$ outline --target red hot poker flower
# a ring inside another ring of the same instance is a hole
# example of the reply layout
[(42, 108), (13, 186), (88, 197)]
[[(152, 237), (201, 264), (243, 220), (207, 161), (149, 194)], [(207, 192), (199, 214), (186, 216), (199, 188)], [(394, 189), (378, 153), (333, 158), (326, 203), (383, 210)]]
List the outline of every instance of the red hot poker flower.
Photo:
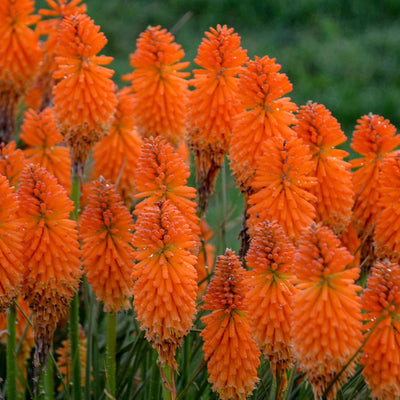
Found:
[(301, 139), (295, 138), (288, 140), (277, 137), (264, 142), (264, 150), (252, 185), (255, 192), (249, 198), (250, 207), (248, 225), (251, 231), (260, 221), (269, 220), (276, 220), (282, 227), (291, 241), (297, 241), (303, 228), (309, 226), (315, 218), (315, 196), (309, 192), (316, 183), (316, 178), (310, 176), (314, 166), (309, 148)]
[(120, 193), (125, 203), (129, 207), (132, 205), (136, 191), (134, 183), (137, 165), (141, 150), (142, 140), (135, 127), (135, 119), (133, 116), (132, 111), (134, 100), (133, 96), (129, 94), (125, 87), (117, 93), (118, 102), (114, 119), (111, 127), (109, 133), (98, 142), (93, 149), (94, 171), (93, 175), (97, 178), (101, 176), (110, 180), (117, 185), (118, 192)]
[(73, 205), (65, 190), (47, 170), (36, 164), (24, 168), (21, 178), (21, 182), (18, 194), (21, 203), (20, 212), (21, 219), (26, 225), (23, 241), (24, 267), (25, 265), (23, 288), (24, 295), (34, 313), (33, 318), (35, 333), (36, 354), (37, 366), (43, 366), (47, 358), (54, 331), (59, 320), (68, 310), (69, 303), (72, 299), (78, 287), (81, 274), (80, 252), (76, 222), (69, 218)]
[(94, 144), (104, 135), (111, 125), (117, 102), (115, 91), (115, 85), (111, 78), (115, 72), (102, 66), (108, 64), (112, 61), (112, 57), (96, 55), (108, 42), (103, 33), (99, 32), (99, 28), (86, 14), (75, 14), (64, 18), (59, 31), (57, 51), (56, 56), (57, 67), (53, 77), (60, 80), (53, 89), (54, 112), (62, 133), (71, 149), (73, 167), (81, 176), (89, 152)]
[(21, 220), (17, 216), (19, 206), (15, 192), (13, 187), (10, 187), (7, 179), (4, 175), (0, 175), (0, 278), (0, 313), (5, 311), (19, 292), (23, 277), (23, 238), (24, 226)]
[(203, 69), (193, 69), (194, 78), (189, 82), (194, 88), (189, 95), (188, 135), (189, 141), (195, 156), (197, 179), (203, 211), (205, 211), (206, 199), (214, 190), (216, 177), (224, 159), (224, 155), (228, 152), (232, 133), (234, 116), (239, 112), (238, 89), (238, 74), (244, 64), (248, 59), (246, 51), (240, 45), (240, 36), (233, 29), (226, 26), (217, 25), (216, 29), (210, 28), (210, 32), (205, 32), (206, 36), (199, 47), (197, 56), (194, 61)]
[(209, 380), (212, 385), (212, 389), (218, 393), (221, 399), (240, 399), (247, 398), (252, 392), (258, 379), (257, 374), (260, 353), (257, 348), (254, 340), (251, 335), (249, 323), (247, 317), (247, 308), (245, 302), (245, 293), (247, 289), (245, 282), (245, 271), (238, 258), (232, 250), (227, 249), (225, 255), (219, 257), (214, 271), (214, 275), (210, 283), (206, 294), (203, 298), (204, 303), (203, 309), (212, 311), (207, 315), (201, 318), (205, 325), (201, 335), (204, 341), (203, 350), (209, 373)]
[(20, 137), (29, 147), (23, 150), (27, 160), (33, 163), (38, 163), (45, 168), (58, 179), (58, 181), (69, 193), (71, 188), (71, 162), (68, 148), (62, 145), (63, 136), (58, 132), (52, 109), (47, 108), (37, 114), (33, 109), (29, 109), (25, 114), (24, 122), (21, 128), (21, 133)]
[(364, 313), (363, 318), (366, 323), (365, 336), (370, 335), (363, 349), (363, 353), (360, 363), (364, 367), (363, 374), (367, 383), (372, 390), (371, 397), (375, 400), (388, 400), (400, 398), (400, 272), (400, 265), (388, 262), (378, 263), (372, 267), (372, 272), (368, 280), (366, 289), (361, 296), (361, 302)]
[(16, 142), (12, 141), (6, 145), (3, 143), (0, 144), (0, 174), (6, 176), (8, 180), (10, 185), (17, 188), (19, 184), (21, 173), (26, 163), (26, 160), (23, 153), (21, 149), (16, 149)]
[(197, 254), (199, 243), (200, 228), (199, 225), (199, 218), (196, 214), (196, 204), (193, 200), (196, 196), (196, 191), (194, 188), (187, 186), (187, 180), (191, 174), (188, 166), (167, 141), (159, 137), (150, 139), (145, 139), (139, 159), (135, 179), (137, 194), (136, 199), (143, 199), (136, 207), (137, 214), (146, 207), (158, 201), (169, 200), (176, 206), (189, 225), (192, 231), (191, 238), (196, 244), (193, 250), (195, 254)]
[(80, 226), (80, 233), (82, 241), (82, 256), (87, 278), (98, 298), (104, 302), (105, 311), (115, 312), (129, 307), (129, 299), (132, 295), (133, 285), (131, 278), (133, 263), (133, 250), (131, 246), (133, 225), (132, 217), (118, 194), (114, 185), (110, 182), (101, 178), (91, 184), (87, 194), (87, 204), (81, 217)]
[(345, 230), (351, 221), (354, 196), (350, 164), (342, 160), (349, 155), (346, 151), (333, 148), (347, 141), (346, 137), (342, 131), (338, 122), (324, 105), (309, 102), (304, 106), (302, 106), (297, 116), (298, 124), (293, 128), (297, 133), (310, 147), (316, 167), (314, 173), (318, 183), (310, 190), (317, 198), (316, 206), (317, 216), (317, 221), (321, 221), (332, 229), (338, 234)]
[[(299, 362), (300, 369), (305, 371), (317, 399), (327, 388), (335, 377), (357, 350), (361, 344), (361, 309), (360, 300), (357, 293), (362, 288), (354, 283), (359, 276), (359, 267), (354, 268), (348, 267), (354, 258), (342, 245), (331, 229), (320, 224), (304, 229), (300, 240), (299, 247), (295, 260), (295, 273), (298, 292), (294, 297), (292, 326), (294, 355)], [(354, 372), (354, 361), (341, 375), (326, 397), (334, 400), (337, 388)]]
[(176, 148), (184, 138), (185, 132), (185, 106), (188, 93), (188, 83), (186, 79), (189, 73), (180, 71), (188, 66), (190, 62), (179, 62), (184, 56), (184, 52), (180, 45), (174, 42), (174, 36), (160, 26), (153, 27), (149, 26), (137, 41), (137, 48), (130, 58), (130, 63), (134, 70), (131, 74), (125, 75), (123, 79), (131, 81), (135, 102), (132, 111), (140, 134), (145, 137), (151, 137), (160, 135), (168, 140)]
[(400, 196), (400, 153), (398, 150), (396, 153), (386, 157), (382, 164), (379, 176), (379, 191), (380, 195), (379, 206), (383, 209), (377, 218), (374, 234), (374, 242), (377, 255), (383, 258), (387, 257), (393, 261), (399, 262), (400, 256), (400, 212), (399, 208)]
[(1, 120), (0, 121), (0, 142), (8, 143), (14, 133), (19, 102), (37, 72), (37, 68), (41, 59), (41, 52), (39, 44), (39, 35), (28, 27), (37, 22), (40, 17), (31, 14), (34, 10), (34, 0), (2, 0), (0, 5), (0, 109)]
[(352, 137), (351, 148), (365, 157), (351, 161), (352, 166), (359, 169), (354, 172), (353, 179), (356, 198), (353, 210), (354, 214), (354, 219), (358, 232), (363, 233), (364, 236), (371, 233), (380, 209), (378, 205), (379, 193), (376, 189), (378, 186), (380, 169), (384, 158), (400, 144), (400, 135), (396, 135), (396, 128), (389, 121), (378, 115), (371, 114), (360, 117)]
[(293, 282), (293, 264), (295, 253), (295, 249), (277, 222), (264, 221), (257, 226), (246, 257), (247, 266), (250, 268), (248, 282), (250, 288), (246, 293), (246, 299), (248, 306), (249, 320), (253, 336), (264, 357), (270, 361), (272, 371), (275, 377), (280, 376), (289, 367), (293, 366), (293, 358), (291, 342), (292, 298), (296, 292)]
[(238, 95), (241, 102), (242, 111), (235, 118), (230, 149), (231, 167), (238, 186), (243, 191), (249, 190), (258, 164), (258, 159), (262, 154), (263, 149), (262, 144), (271, 137), (281, 137), (288, 139), (296, 136), (290, 126), (297, 122), (293, 112), (297, 110), (296, 104), (290, 101), (290, 97), (282, 97), (292, 90), (292, 86), (286, 74), (280, 72), (281, 66), (274, 61), (277, 61), (266, 56), (261, 59), (257, 57), (244, 68), (241, 74), (238, 89)]
[(158, 351), (161, 363), (177, 368), (176, 362), (174, 358), (176, 350), (191, 327), (196, 310), (197, 282), (197, 274), (194, 266), (197, 262), (197, 258), (190, 251), (194, 244), (189, 226), (181, 214), (170, 200), (157, 202), (142, 209), (138, 215), (134, 233), (133, 244), (136, 249), (135, 258), (138, 262), (133, 268), (134, 290), (134, 307), (141, 325), (142, 329), (146, 331), (146, 337)]

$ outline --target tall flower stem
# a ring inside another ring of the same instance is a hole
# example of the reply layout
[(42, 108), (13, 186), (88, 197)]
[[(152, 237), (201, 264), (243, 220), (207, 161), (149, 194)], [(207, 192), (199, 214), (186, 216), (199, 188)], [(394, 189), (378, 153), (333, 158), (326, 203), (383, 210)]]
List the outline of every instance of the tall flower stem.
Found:
[(16, 312), (15, 303), (12, 303), (9, 308), (8, 314), (7, 327), (8, 334), (7, 341), (7, 398), (12, 399), (17, 399), (17, 369), (16, 346)]
[(173, 368), (168, 366), (167, 364), (160, 364), (160, 371), (162, 379), (163, 385), (163, 399), (166, 400), (175, 400), (176, 398), (176, 391), (174, 379), (173, 374)]
[[(73, 393), (73, 400), (82, 400), (81, 379), (80, 351), (79, 332), (79, 300), (78, 293), (76, 293), (70, 305), (69, 322), (71, 349), (71, 365), (72, 371)], [(71, 216), (74, 220), (78, 221), (80, 192), (80, 180), (77, 171), (73, 171), (72, 182), (71, 199), (73, 200), (75, 207)]]
[(116, 392), (116, 322), (117, 318), (115, 312), (108, 312), (106, 319), (106, 353), (105, 357), (106, 379), (106, 389), (111, 398), (115, 398)]

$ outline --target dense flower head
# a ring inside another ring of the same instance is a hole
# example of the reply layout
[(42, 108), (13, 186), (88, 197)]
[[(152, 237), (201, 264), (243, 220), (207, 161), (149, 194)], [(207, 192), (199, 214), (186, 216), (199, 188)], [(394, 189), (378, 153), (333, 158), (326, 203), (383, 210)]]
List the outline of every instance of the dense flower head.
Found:
[(239, 112), (238, 101), (238, 74), (244, 64), (248, 59), (246, 50), (242, 49), (239, 36), (233, 29), (226, 26), (217, 25), (216, 29), (211, 27), (209, 32), (205, 32), (206, 37), (202, 39), (195, 62), (203, 69), (193, 69), (194, 78), (190, 81), (190, 85), (194, 86), (194, 90), (190, 92), (189, 103), (190, 110), (188, 118), (189, 139), (192, 146), (200, 151), (209, 147), (215, 151), (219, 150), (224, 153), (228, 152), (232, 129), (233, 117)]
[(133, 249), (131, 245), (133, 225), (132, 217), (118, 193), (114, 184), (101, 178), (92, 183), (87, 194), (87, 204), (82, 214), (79, 227), (82, 244), (82, 258), (87, 279), (98, 299), (104, 302), (104, 311), (118, 311), (129, 307), (129, 299), (132, 295), (133, 285), (131, 278), (133, 263)]
[(58, 181), (69, 193), (71, 186), (71, 163), (69, 150), (66, 146), (62, 145), (63, 137), (58, 130), (52, 109), (48, 107), (41, 112), (36, 112), (30, 108), (25, 114), (20, 137), (28, 147), (24, 151), (25, 156), (28, 161), (34, 163), (38, 163), (45, 168), (58, 179)]
[(21, 182), (18, 194), (21, 205), (19, 213), (22, 220), (26, 225), (23, 239), (24, 271), (23, 292), (25, 297), (34, 313), (33, 320), (35, 328), (35, 338), (37, 354), (37, 360), (42, 366), (46, 359), (54, 330), (60, 317), (66, 312), (78, 286), (81, 275), (80, 252), (76, 222), (68, 218), (74, 207), (65, 190), (47, 170), (36, 164), (25, 166), (21, 176)]
[(249, 198), (249, 216), (248, 225), (250, 229), (250, 233), (258, 222), (266, 220), (276, 220), (282, 227), (290, 240), (295, 241), (299, 238), (301, 229), (310, 225), (315, 217), (315, 196), (309, 191), (316, 183), (316, 178), (311, 176), (314, 166), (309, 148), (301, 139), (295, 138), (288, 140), (278, 137), (267, 140), (264, 144), (263, 153), (259, 160), (259, 165), (252, 186), (255, 192)]
[(39, 36), (29, 26), (35, 24), (41, 17), (32, 14), (34, 11), (34, 0), (4, 0), (0, 2), (0, 19), (2, 22), (0, 26), (0, 92), (4, 84), (13, 85), (15, 91), (23, 91), (26, 87), (27, 82), (33, 78), (41, 58), (41, 52), (39, 44)]
[(142, 146), (141, 154), (138, 161), (135, 180), (137, 193), (135, 197), (143, 200), (135, 206), (138, 214), (144, 208), (156, 202), (168, 199), (173, 203), (181, 213), (189, 225), (193, 233), (190, 236), (198, 242), (198, 237), (200, 233), (199, 219), (196, 213), (196, 204), (193, 200), (196, 196), (196, 191), (194, 188), (187, 186), (187, 180), (190, 175), (189, 167), (166, 140), (158, 137), (145, 140)]
[(165, 200), (150, 204), (138, 214), (133, 241), (133, 245), (136, 249), (135, 258), (138, 263), (134, 266), (132, 277), (135, 281), (133, 292), (134, 298), (134, 307), (142, 329), (146, 331), (146, 337), (158, 351), (161, 363), (177, 368), (176, 362), (174, 358), (176, 350), (191, 327), (196, 310), (197, 282), (197, 275), (195, 267), (198, 258), (192, 254), (190, 250), (194, 245), (190, 228), (183, 216), (169, 200)]
[(245, 302), (245, 294), (247, 287), (245, 283), (245, 277), (246, 273), (235, 253), (227, 248), (225, 255), (219, 256), (215, 268), (213, 277), (203, 298), (204, 304), (202, 308), (212, 312), (201, 318), (205, 326), (201, 334), (204, 341), (203, 347), (204, 355), (208, 367), (209, 381), (212, 385), (212, 389), (218, 393), (221, 399), (240, 399), (247, 398), (254, 389), (258, 380), (257, 371), (260, 353), (257, 348), (254, 340), (251, 335), (249, 323), (247, 317), (247, 310)]
[(231, 168), (238, 185), (242, 191), (249, 190), (257, 166), (258, 160), (262, 153), (262, 143), (272, 137), (281, 137), (289, 139), (296, 135), (290, 126), (297, 122), (294, 113), (297, 109), (297, 105), (290, 101), (290, 97), (282, 97), (292, 90), (292, 86), (286, 74), (279, 72), (281, 67), (275, 60), (265, 56), (262, 58), (256, 57), (254, 61), (250, 61), (240, 74), (239, 89), (239, 96), (242, 112), (235, 116), (235, 120), (230, 149)]
[(384, 158), (379, 176), (379, 186), (378, 190), (380, 195), (379, 204), (382, 210), (377, 219), (374, 232), (374, 242), (377, 255), (382, 258), (387, 257), (394, 261), (398, 261), (400, 257), (400, 212), (399, 208), (400, 200), (400, 152), (396, 151), (393, 155)]
[[(336, 375), (344, 366), (357, 350), (361, 343), (361, 309), (360, 302), (357, 292), (362, 290), (355, 282), (359, 275), (359, 268), (348, 267), (354, 258), (343, 246), (331, 229), (320, 224), (312, 226), (303, 230), (294, 264), (298, 293), (294, 297), (292, 326), (294, 355), (299, 362), (299, 368), (305, 372), (317, 398), (326, 390)], [(327, 398), (335, 398), (335, 392), (344, 380), (353, 372), (355, 363), (351, 363), (332, 387)]]
[(10, 187), (9, 183), (6, 177), (0, 174), (0, 274), (1, 278), (0, 283), (0, 313), (5, 311), (19, 292), (23, 277), (23, 243), (22, 245), (24, 225), (18, 217), (18, 212), (19, 204), (13, 187)]
[(39, 14), (46, 18), (39, 21), (36, 27), (36, 33), (40, 35), (46, 35), (46, 39), (40, 44), (43, 51), (42, 59), (36, 76), (33, 83), (27, 93), (25, 99), (27, 106), (37, 110), (41, 110), (52, 104), (52, 89), (54, 85), (53, 72), (57, 69), (57, 64), (55, 60), (55, 54), (58, 42), (58, 35), (61, 24), (65, 17), (75, 14), (81, 14), (86, 12), (86, 5), (80, 4), (81, 0), (46, 0), (50, 9), (40, 9)]
[(6, 145), (3, 143), (0, 144), (0, 174), (6, 176), (9, 182), (10, 186), (17, 187), (19, 186), (19, 184), (21, 173), (27, 161), (26, 160), (22, 150), (17, 148), (15, 141), (12, 141)]
[(229, 146), (232, 134), (234, 116), (241, 110), (238, 98), (238, 75), (247, 59), (247, 51), (241, 47), (241, 37), (225, 25), (218, 25), (205, 33), (206, 37), (202, 39), (195, 61), (202, 69), (193, 69), (194, 78), (189, 83), (195, 88), (190, 92), (188, 104), (189, 109), (188, 116), (188, 138), (195, 157), (196, 169), (196, 180), (199, 191), (201, 213), (206, 212), (208, 196), (214, 191), (217, 176), (225, 155), (229, 150)]
[(365, 335), (369, 337), (363, 349), (363, 353), (360, 363), (364, 367), (363, 374), (367, 383), (372, 390), (371, 397), (377, 400), (383, 400), (396, 399), (400, 397), (400, 301), (400, 268), (399, 264), (386, 261), (379, 262), (373, 267), (364, 292), (361, 296), (361, 303), (364, 311), (363, 318), (366, 323), (365, 328)]
[(134, 181), (139, 157), (141, 150), (142, 140), (137, 131), (135, 125), (135, 119), (132, 113), (134, 99), (132, 95), (128, 93), (128, 89), (124, 88), (117, 93), (118, 101), (114, 118), (110, 130), (107, 135), (100, 140), (95, 146), (93, 150), (93, 166), (94, 170), (93, 175), (97, 178), (101, 176), (110, 180), (117, 185), (118, 190), (127, 206), (132, 204), (135, 192), (135, 185)]
[(190, 62), (179, 62), (184, 56), (184, 52), (180, 45), (174, 42), (175, 38), (171, 33), (159, 26), (149, 27), (140, 36), (136, 44), (136, 51), (130, 57), (130, 63), (134, 70), (131, 74), (125, 75), (123, 79), (131, 81), (131, 88), (136, 100), (132, 111), (136, 120), (136, 124), (140, 134), (145, 137), (161, 135), (176, 147), (184, 139), (185, 131), (185, 106), (188, 93), (188, 83), (186, 79), (189, 73), (180, 71), (188, 66)]
[(372, 232), (377, 216), (380, 212), (379, 203), (379, 191), (375, 189), (379, 186), (379, 174), (383, 160), (389, 152), (393, 151), (400, 143), (400, 135), (396, 135), (396, 128), (389, 121), (378, 115), (370, 114), (361, 117), (354, 131), (351, 146), (353, 150), (365, 157), (351, 161), (352, 166), (358, 168), (353, 174), (353, 178), (356, 200), (353, 209), (355, 222), (357, 230), (365, 235)]
[(247, 266), (250, 270), (248, 278), (248, 284), (250, 288), (246, 293), (246, 299), (248, 306), (249, 320), (253, 336), (264, 357), (269, 360), (275, 377), (293, 365), (291, 342), (292, 298), (296, 292), (293, 282), (293, 264), (295, 253), (295, 249), (278, 223), (274, 221), (265, 221), (257, 226), (246, 257)]
[(105, 56), (97, 56), (98, 52), (105, 46), (107, 40), (97, 25), (85, 14), (75, 14), (64, 18), (59, 31), (56, 56), (57, 68), (54, 74), (54, 78), (59, 80), (53, 90), (54, 113), (67, 142), (72, 149), (73, 159), (73, 165), (77, 164), (82, 167), (92, 146), (101, 138), (110, 127), (115, 110), (117, 100), (115, 92), (115, 85), (111, 79), (114, 71), (102, 66), (110, 63), (113, 58)]
[(293, 128), (304, 142), (309, 145), (316, 165), (314, 175), (318, 182), (310, 191), (317, 197), (316, 207), (317, 219), (333, 229), (335, 233), (339, 233), (345, 229), (351, 221), (354, 196), (351, 169), (351, 165), (342, 159), (349, 155), (346, 151), (333, 148), (347, 140), (338, 122), (324, 105), (316, 103), (310, 101), (300, 109), (297, 115), (298, 121), (297, 125)]

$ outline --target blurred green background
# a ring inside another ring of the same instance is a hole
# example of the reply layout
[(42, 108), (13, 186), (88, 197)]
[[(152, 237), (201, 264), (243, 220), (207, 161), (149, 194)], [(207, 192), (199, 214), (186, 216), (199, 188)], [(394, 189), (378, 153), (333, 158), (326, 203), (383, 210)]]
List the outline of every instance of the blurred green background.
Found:
[[(248, 50), (249, 57), (269, 55), (276, 58), (293, 84), (292, 99), (299, 105), (311, 100), (324, 104), (340, 122), (346, 134), (350, 136), (359, 117), (370, 112), (382, 115), (398, 127), (400, 123), (400, 0), (280, 0), (86, 0), (89, 14), (101, 28), (110, 42), (102, 53), (116, 57), (111, 67), (116, 70), (115, 81), (121, 86), (121, 75), (130, 72), (129, 54), (134, 52), (138, 36), (149, 25), (161, 25), (174, 33), (177, 42), (181, 44), (186, 53), (186, 60), (192, 61), (190, 69), (194, 68), (193, 60), (205, 31), (219, 23), (233, 27), (242, 38), (242, 46)], [(37, 8), (46, 5), (45, 0), (38, 0)]]

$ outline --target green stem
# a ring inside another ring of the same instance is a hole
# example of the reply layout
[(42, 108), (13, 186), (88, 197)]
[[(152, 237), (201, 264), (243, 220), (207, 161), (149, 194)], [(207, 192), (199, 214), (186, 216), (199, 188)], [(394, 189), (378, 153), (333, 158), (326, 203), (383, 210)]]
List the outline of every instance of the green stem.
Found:
[(9, 306), (7, 325), (8, 336), (7, 339), (7, 359), (6, 363), (7, 373), (7, 399), (17, 399), (17, 368), (16, 345), (16, 310), (14, 302)]
[(47, 361), (46, 369), (44, 372), (44, 376), (45, 400), (54, 400), (54, 390), (53, 369), (53, 363), (49, 356), (49, 358)]
[(162, 364), (160, 367), (160, 371), (162, 376), (163, 386), (163, 399), (166, 400), (175, 400), (176, 398), (176, 394), (175, 385), (173, 379), (173, 372), (172, 367), (170, 367), (166, 364)]
[(106, 353), (105, 357), (106, 379), (106, 387), (107, 391), (111, 398), (115, 398), (116, 392), (116, 320), (117, 320), (115, 312), (108, 312), (106, 318)]
[(227, 196), (226, 191), (227, 193), (226, 174), (226, 163), (224, 159), (221, 169), (221, 185), (222, 199), (221, 203), (222, 207), (221, 213), (223, 217), (223, 222), (221, 228), (221, 236), (222, 246), (223, 250), (222, 253), (225, 253), (226, 247), (226, 229), (227, 207)]
[[(73, 394), (73, 400), (82, 400), (81, 375), (80, 350), (79, 333), (79, 300), (78, 293), (76, 293), (70, 305), (69, 322), (70, 335), (71, 353), (71, 366), (72, 372)], [(71, 214), (71, 218), (77, 221), (79, 213), (80, 191), (80, 179), (77, 172), (75, 170), (72, 175), (72, 179), (71, 198), (74, 203), (74, 210)]]

